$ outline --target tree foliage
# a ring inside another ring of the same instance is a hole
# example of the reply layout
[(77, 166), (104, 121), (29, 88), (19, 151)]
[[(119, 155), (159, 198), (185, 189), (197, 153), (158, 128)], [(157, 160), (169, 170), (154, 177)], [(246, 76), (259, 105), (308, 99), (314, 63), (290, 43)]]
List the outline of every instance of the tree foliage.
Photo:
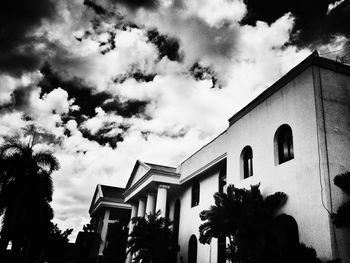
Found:
[[(343, 227), (350, 228), (350, 201), (346, 201), (348, 202), (344, 202), (338, 209), (337, 212), (332, 215), (333, 219), (333, 221), (336, 227)], [(350, 172), (346, 172), (346, 173), (339, 174), (334, 177), (334, 184), (344, 191), (347, 195), (350, 195)]]
[(251, 186), (250, 190), (237, 188), (233, 185), (227, 186), (227, 193), (214, 193), (215, 204), (208, 209), (201, 212), (200, 217), (204, 223), (200, 225), (199, 230), (200, 234), (199, 241), (204, 244), (209, 244), (212, 238), (226, 237), (228, 240), (227, 258), (234, 262), (264, 262), (264, 260), (273, 248), (273, 239), (274, 231), (271, 230), (274, 223), (274, 216), (277, 210), (284, 205), (287, 199), (286, 193), (278, 192), (265, 198), (264, 199), (259, 189), (260, 184)]
[(53, 217), (53, 211), (50, 205), (52, 200), (53, 188), (51, 176), (52, 172), (59, 169), (59, 164), (57, 160), (51, 153), (41, 151), (35, 152), (31, 144), (25, 145), (13, 140), (9, 140), (0, 146), (0, 215), (3, 215), (1, 232), (0, 253), (6, 249), (7, 244), (11, 239), (13, 254), (26, 256), (28, 261), (38, 252), (40, 240), (47, 236), (50, 230), (50, 221)]
[(134, 254), (133, 262), (137, 262), (148, 263), (148, 262), (159, 263), (170, 262), (178, 246), (174, 241), (172, 230), (170, 228), (171, 222), (167, 219), (160, 217), (160, 210), (156, 213), (151, 213), (143, 217), (136, 217), (131, 220), (134, 225), (133, 230), (129, 236), (129, 239), (127, 243), (128, 249), (128, 253)]
[(48, 262), (56, 263), (61, 262), (61, 261), (64, 255), (64, 253), (69, 242), (68, 236), (72, 233), (73, 229), (67, 229), (63, 231), (55, 224), (51, 223), (50, 227), (50, 231), (48, 236), (45, 241), (44, 247), (44, 251), (42, 257)]

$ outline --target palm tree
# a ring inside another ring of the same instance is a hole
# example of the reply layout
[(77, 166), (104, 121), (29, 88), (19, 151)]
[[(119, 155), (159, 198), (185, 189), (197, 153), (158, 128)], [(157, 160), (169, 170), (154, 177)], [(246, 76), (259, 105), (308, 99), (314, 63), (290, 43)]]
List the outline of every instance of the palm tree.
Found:
[(24, 145), (17, 141), (13, 140), (9, 140), (0, 146), (0, 213), (3, 217), (2, 221), (0, 247), (0, 253), (5, 251), (9, 241), (12, 241), (12, 250), (14, 255), (32, 255), (35, 250), (35, 245), (42, 236), (47, 234), (50, 228), (50, 221), (53, 217), (53, 211), (50, 205), (52, 200), (53, 188), (51, 176), (52, 172), (59, 169), (59, 164), (57, 160), (51, 153), (41, 151), (36, 153), (33, 149), (33, 144)]
[[(338, 208), (337, 212), (332, 215), (333, 219), (333, 222), (337, 228), (338, 227), (350, 228), (350, 201), (346, 201)], [(334, 177), (334, 184), (344, 191), (349, 197), (350, 195), (350, 172), (346, 172), (346, 173), (339, 174)]]
[(277, 192), (264, 198), (259, 189), (260, 184), (252, 186), (250, 190), (237, 188), (232, 185), (227, 186), (227, 193), (220, 193), (218, 192), (214, 194), (215, 204), (208, 209), (201, 212), (200, 215), (201, 220), (205, 221), (199, 228), (200, 236), (199, 241), (204, 244), (209, 244), (212, 238), (227, 238), (229, 242), (226, 257), (233, 262), (264, 262), (262, 259), (269, 255), (272, 248), (271, 243), (273, 241), (271, 227), (274, 221), (274, 216), (277, 210), (287, 201), (287, 195), (281, 192)]
[(171, 262), (173, 256), (178, 246), (174, 241), (173, 234), (170, 228), (171, 222), (163, 217), (159, 217), (160, 211), (156, 213), (151, 213), (143, 217), (136, 217), (131, 220), (134, 224), (132, 233), (129, 235), (129, 239), (127, 244), (128, 248), (128, 253), (134, 254), (133, 262), (151, 263), (158, 263)]

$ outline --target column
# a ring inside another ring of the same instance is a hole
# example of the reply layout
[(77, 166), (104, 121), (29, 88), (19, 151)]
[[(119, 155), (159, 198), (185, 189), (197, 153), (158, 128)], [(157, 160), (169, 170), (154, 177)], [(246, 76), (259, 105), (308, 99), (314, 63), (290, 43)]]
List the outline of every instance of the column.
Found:
[(106, 209), (105, 212), (103, 219), (103, 224), (101, 232), (101, 242), (99, 250), (99, 256), (103, 256), (103, 251), (105, 247), (106, 242), (106, 238), (108, 229), (108, 225), (110, 210), (108, 209)]
[(144, 217), (145, 213), (145, 200), (144, 198), (140, 198), (139, 201), (137, 216), (140, 217)]
[(149, 193), (147, 196), (146, 209), (146, 214), (154, 213), (155, 211), (155, 195), (153, 193)]
[(136, 204), (132, 204), (131, 207), (131, 213), (129, 225), (129, 235), (132, 232), (133, 224), (131, 221), (131, 219), (137, 216), (138, 206)]
[[(133, 224), (131, 220), (133, 218), (137, 216), (138, 208), (137, 204), (132, 204), (131, 207), (131, 214), (130, 218), (129, 227), (128, 235), (130, 235), (133, 229)], [(131, 263), (132, 261), (132, 256), (129, 252), (126, 257), (125, 263)], [(127, 247), (126, 252), (128, 249)]]
[(156, 205), (156, 213), (159, 209), (160, 211), (160, 216), (165, 218), (166, 214), (167, 194), (167, 192), (168, 188), (169, 190), (169, 186), (167, 185), (159, 185), (158, 187)]

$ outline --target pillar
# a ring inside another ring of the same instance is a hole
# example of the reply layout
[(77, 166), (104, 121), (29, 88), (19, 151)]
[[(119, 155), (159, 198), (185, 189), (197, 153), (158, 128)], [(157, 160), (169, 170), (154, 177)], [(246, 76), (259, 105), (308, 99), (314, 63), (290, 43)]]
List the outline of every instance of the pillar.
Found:
[[(130, 235), (133, 229), (133, 224), (131, 220), (133, 218), (137, 216), (138, 208), (137, 204), (131, 204), (131, 214), (130, 218), (129, 227), (128, 235)], [(132, 256), (129, 252), (126, 257), (125, 263), (131, 263), (132, 261)], [(126, 252), (128, 249), (127, 247)]]
[(108, 223), (109, 219), (110, 211), (109, 209), (106, 209), (103, 218), (103, 223), (101, 233), (101, 242), (99, 250), (99, 256), (103, 256), (103, 251), (105, 247), (106, 242), (106, 238), (108, 229)]
[(153, 193), (149, 193), (147, 196), (146, 209), (146, 214), (154, 213), (155, 211), (155, 200), (156, 202), (155, 195)]
[(160, 216), (165, 218), (166, 214), (167, 194), (167, 192), (168, 188), (169, 190), (169, 186), (167, 185), (159, 185), (158, 187), (156, 205), (156, 211), (160, 210)]
[(132, 219), (133, 218), (137, 216), (138, 208), (139, 207), (135, 204), (132, 204), (131, 207), (131, 213), (129, 225), (129, 235), (132, 232), (133, 224), (131, 221)]
[(137, 216), (140, 217), (144, 217), (145, 213), (145, 200), (144, 198), (140, 198), (139, 201)]

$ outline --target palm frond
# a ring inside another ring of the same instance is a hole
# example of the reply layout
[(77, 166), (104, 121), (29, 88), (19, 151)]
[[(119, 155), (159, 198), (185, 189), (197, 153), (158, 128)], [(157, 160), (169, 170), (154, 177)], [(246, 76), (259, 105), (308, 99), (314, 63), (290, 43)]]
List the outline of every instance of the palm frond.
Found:
[(60, 167), (59, 163), (57, 159), (52, 153), (46, 152), (40, 152), (38, 153), (37, 153), (33, 156), (35, 161), (40, 167), (41, 168), (47, 170), (51, 173), (52, 172), (59, 169)]
[(347, 173), (342, 173), (335, 176), (333, 180), (334, 184), (340, 188), (345, 192), (348, 194), (350, 194), (350, 172), (345, 172)]
[(274, 212), (280, 208), (285, 204), (287, 200), (287, 196), (285, 193), (281, 192), (277, 192), (272, 195), (267, 196), (265, 199), (265, 204), (269, 210), (269, 211), (273, 213)]

